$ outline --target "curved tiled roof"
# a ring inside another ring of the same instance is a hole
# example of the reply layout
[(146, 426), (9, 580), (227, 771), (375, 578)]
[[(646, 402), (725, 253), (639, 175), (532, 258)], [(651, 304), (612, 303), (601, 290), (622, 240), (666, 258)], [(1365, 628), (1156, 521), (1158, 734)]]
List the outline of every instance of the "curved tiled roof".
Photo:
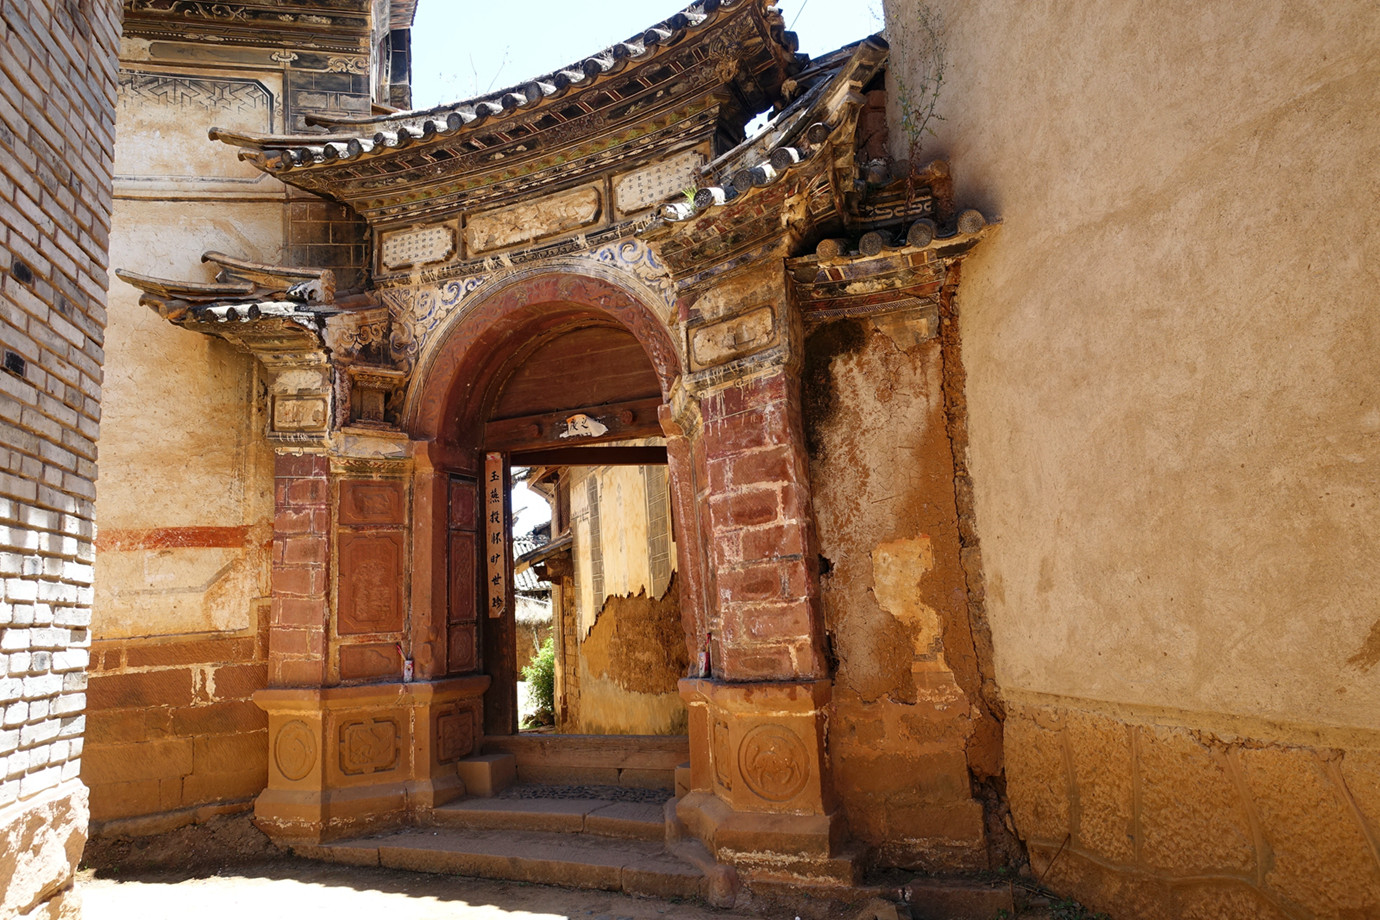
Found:
[[(576, 89), (583, 89), (601, 78), (654, 59), (661, 51), (678, 46), (690, 36), (722, 18), (754, 4), (764, 6), (773, 19), (772, 38), (788, 54), (795, 54), (799, 46), (795, 34), (785, 29), (775, 8), (768, 6), (769, 0), (698, 0), (693, 5), (636, 35), (565, 67), (521, 84), (460, 102), (427, 109), (363, 117), (312, 117), (309, 123), (327, 130), (321, 135), (276, 135), (240, 133), (212, 127), (209, 137), (247, 150), (240, 155), (274, 172), (368, 157), (388, 150), (452, 135), (540, 107)], [(803, 68), (809, 57), (796, 54), (795, 69)]]

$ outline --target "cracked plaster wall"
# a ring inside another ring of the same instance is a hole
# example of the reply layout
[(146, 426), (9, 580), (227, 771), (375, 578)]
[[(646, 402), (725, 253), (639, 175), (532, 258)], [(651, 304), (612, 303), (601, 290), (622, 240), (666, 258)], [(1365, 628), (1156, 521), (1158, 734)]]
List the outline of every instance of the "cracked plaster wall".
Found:
[[(1035, 865), (1052, 883), (1118, 918), (1351, 918), (1380, 915), (1380, 796), (1373, 776), (1380, 743), (1375, 587), (1380, 578), (1374, 523), (1380, 513), (1380, 411), (1373, 367), (1380, 331), (1373, 295), (1380, 278), (1380, 230), (1372, 212), (1380, 190), (1380, 67), (1374, 54), (1380, 30), (1373, 3), (1093, 6), (939, 0), (949, 67), (924, 157), (949, 157), (959, 200), (1003, 222), (965, 264), (959, 297), (978, 529), (982, 542), (997, 683), (1008, 709), (1005, 750), (1012, 815)], [(921, 68), (915, 54), (920, 3), (886, 2), (895, 76), (903, 83)]]
[(826, 623), (836, 667), (829, 735), (832, 766), (852, 833), (878, 849), (882, 862), (939, 869), (987, 868), (983, 810), (970, 791), (970, 770), (989, 774), (996, 754), (974, 703), (980, 680), (969, 624), (964, 576), (961, 567), (951, 448), (945, 425), (940, 341), (916, 337), (921, 321), (884, 323), (842, 320), (815, 330), (806, 343), (805, 395), (813, 498), (823, 562), (821, 584)]

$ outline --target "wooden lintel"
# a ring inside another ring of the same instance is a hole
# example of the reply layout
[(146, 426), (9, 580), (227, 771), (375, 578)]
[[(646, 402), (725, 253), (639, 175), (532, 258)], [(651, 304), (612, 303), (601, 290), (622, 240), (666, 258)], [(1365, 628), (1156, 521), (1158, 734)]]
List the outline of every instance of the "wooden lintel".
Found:
[(631, 447), (625, 446), (601, 446), (551, 448), (517, 452), (510, 454), (511, 465), (522, 467), (541, 466), (595, 466), (664, 465), (667, 461), (666, 447), (654, 446)]
[(641, 399), (521, 417), (491, 421), (485, 425), (484, 445), (486, 450), (517, 451), (550, 448), (568, 448), (580, 445), (663, 435), (657, 412), (662, 402), (658, 396)]

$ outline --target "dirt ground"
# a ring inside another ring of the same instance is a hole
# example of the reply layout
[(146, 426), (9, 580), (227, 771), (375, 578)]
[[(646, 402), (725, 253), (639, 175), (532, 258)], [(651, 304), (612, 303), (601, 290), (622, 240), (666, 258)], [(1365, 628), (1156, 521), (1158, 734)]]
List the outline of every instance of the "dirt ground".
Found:
[[(757, 899), (732, 910), (715, 910), (700, 904), (640, 898), (611, 892), (579, 890), (369, 867), (348, 867), (297, 858), (275, 846), (242, 815), (215, 818), (206, 823), (155, 836), (132, 838), (97, 837), (88, 843), (77, 884), (85, 920), (309, 920), (320, 917), (337, 920), (501, 920), (793, 920), (891, 920), (863, 905), (814, 900), (804, 893), (791, 902)], [(1094, 916), (1071, 904), (1020, 912), (1010, 920), (1093, 920)]]
[(83, 897), (83, 920), (251, 920), (330, 918), (334, 920), (444, 920), (499, 920), (504, 917), (535, 920), (756, 920), (757, 915), (595, 891), (583, 891), (373, 868), (353, 868), (280, 857), (273, 862), (198, 873), (140, 872), (122, 876), (84, 870), (77, 885)]
[[(348, 920), (506, 920), (774, 920), (793, 920), (797, 915), (786, 905), (757, 905), (751, 910), (714, 910), (701, 905), (632, 897), (608, 892), (576, 890), (374, 868), (345, 867), (284, 857), (269, 863), (198, 872), (138, 871), (121, 875), (82, 869), (78, 882), (84, 920), (272, 920), (278, 918)], [(1022, 913), (1012, 920), (1092, 919), (1087, 913), (1041, 910)], [(829, 912), (839, 920), (873, 920), (880, 915), (857, 908)]]

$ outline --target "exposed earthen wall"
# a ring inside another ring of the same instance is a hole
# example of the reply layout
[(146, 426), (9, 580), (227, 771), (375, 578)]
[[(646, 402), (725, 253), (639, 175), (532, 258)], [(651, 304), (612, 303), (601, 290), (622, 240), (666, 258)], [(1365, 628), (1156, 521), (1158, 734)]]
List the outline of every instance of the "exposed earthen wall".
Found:
[[(252, 359), (224, 342), (173, 327), (138, 300), (138, 291), (117, 280), (111, 285), (101, 499), (87, 760), (82, 774), (91, 789), (93, 832), (156, 831), (247, 804), (266, 782), (266, 718), (248, 697), (265, 683), (264, 637), (268, 575), (273, 526), (273, 458), (262, 437), (265, 410), (260, 373)], [(273, 116), (278, 83), (264, 74), (218, 73), (211, 83), (195, 72), (140, 55), (131, 61), (127, 42), (120, 86), (120, 139), (115, 158), (115, 204), (110, 246), (112, 266), (141, 273), (212, 280), (214, 272), (198, 260), (207, 249), (271, 263), (283, 255), (285, 199), (281, 187), (244, 179), (241, 164), (204, 138), (210, 124), (237, 117), (205, 103), (199, 94), (214, 89), (227, 95), (226, 106), (249, 106), (265, 126)]]
[(87, 835), (87, 791), (79, 778), (91, 614), (96, 456), (105, 323), (106, 245), (110, 229), (110, 154), (114, 133), (115, 58), (121, 8), (112, 0), (60, 3), (35, 0), (0, 7), (0, 232), (4, 237), (4, 261), (0, 265), (0, 489), (0, 661), (0, 898), (0, 916), (13, 917), (76, 915), (71, 879)]
[(967, 597), (960, 562), (951, 450), (945, 424), (941, 349), (930, 319), (916, 314), (885, 323), (843, 320), (820, 327), (807, 339), (805, 385), (813, 495), (822, 557), (821, 592), (836, 669), (829, 746), (836, 783), (853, 835), (877, 849), (882, 862), (935, 869), (987, 867), (982, 807), (972, 797), (970, 770), (989, 775), (994, 761), (973, 702), (980, 684), (967, 617)]
[[(997, 684), (1006, 703), (1006, 772), (1015, 825), (1047, 879), (1117, 918), (1356, 917), (1380, 913), (1377, 656), (1375, 594), (1380, 565), (1373, 528), (1380, 506), (1374, 362), (1380, 331), (1373, 295), (1380, 277), (1380, 234), (1371, 207), (1380, 189), (1380, 129), (1376, 122), (1379, 24), (1371, 4), (1099, 7), (943, 0), (928, 6), (941, 13), (949, 66), (926, 155), (953, 161), (959, 199), (1004, 222), (965, 264), (960, 299), (977, 523), (982, 542)], [(919, 3), (888, 0), (894, 78), (915, 74)]]
[(675, 553), (663, 470), (648, 466), (572, 467), (569, 487), (576, 597), (579, 609), (565, 633), (565, 719), (562, 731), (597, 734), (678, 734), (686, 732), (686, 711), (676, 683), (689, 669), (675, 573)]

